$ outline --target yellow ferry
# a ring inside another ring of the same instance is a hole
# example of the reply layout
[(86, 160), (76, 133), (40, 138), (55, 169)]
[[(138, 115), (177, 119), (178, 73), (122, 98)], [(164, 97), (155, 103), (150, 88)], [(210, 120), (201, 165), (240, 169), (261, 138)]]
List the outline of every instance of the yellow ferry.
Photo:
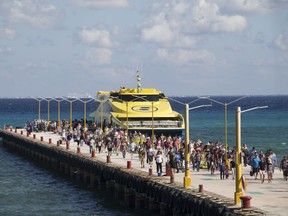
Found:
[(144, 131), (149, 133), (152, 132), (152, 136), (155, 134), (173, 134), (182, 135), (184, 131), (184, 124), (185, 124), (183, 116), (179, 113), (173, 110), (168, 100), (163, 93), (153, 88), (141, 88), (139, 72), (137, 70), (137, 88), (129, 88), (121, 87), (119, 91), (109, 91), (111, 92), (101, 91), (98, 92), (96, 101), (100, 102), (100, 103), (96, 111), (90, 114), (90, 117), (94, 118), (95, 122), (101, 123), (101, 126), (107, 125), (118, 128), (118, 129), (127, 131)]

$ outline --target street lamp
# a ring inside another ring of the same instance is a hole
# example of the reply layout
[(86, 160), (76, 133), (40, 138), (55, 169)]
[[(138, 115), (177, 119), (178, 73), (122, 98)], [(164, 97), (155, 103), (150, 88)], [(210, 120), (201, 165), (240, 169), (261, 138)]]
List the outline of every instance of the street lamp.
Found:
[(50, 97), (46, 98), (43, 98), (43, 100), (47, 101), (47, 121), (49, 124), (50, 120), (50, 101), (51, 101), (54, 99)]
[(84, 98), (89, 100), (83, 100), (79, 98), (77, 99), (80, 101), (84, 103), (84, 130), (86, 127), (86, 104), (91, 101), (95, 99), (93, 98), (87, 97), (89, 98)]
[(71, 129), (72, 127), (72, 112), (73, 114), (72, 107), (72, 103), (78, 100), (78, 98), (74, 98), (70, 99), (68, 98), (64, 98), (62, 99), (70, 103), (70, 125), (69, 123)]
[(61, 107), (60, 102), (64, 100), (63, 99), (62, 97), (56, 97), (52, 99), (56, 101), (57, 101), (58, 105), (58, 126), (59, 130), (61, 126), (60, 111), (60, 105)]
[(239, 98), (228, 103), (225, 102), (225, 103), (218, 101), (214, 99), (212, 99), (209, 97), (201, 96), (203, 97), (199, 97), (199, 98), (204, 99), (206, 99), (221, 105), (224, 106), (224, 136), (225, 152), (225, 159), (226, 163), (228, 163), (227, 160), (228, 143), (228, 137), (227, 133), (228, 135), (227, 122), (227, 106), (236, 102), (247, 97), (248, 96), (244, 96), (240, 98)]
[(189, 107), (189, 104), (193, 103), (201, 99), (202, 98), (199, 98), (195, 100), (188, 103), (184, 103), (179, 101), (175, 99), (169, 98), (171, 100), (181, 104), (184, 105), (185, 119), (185, 175), (183, 180), (183, 184), (185, 188), (187, 188), (191, 187), (192, 182), (190, 174), (190, 154), (188, 149), (189, 139), (189, 111), (192, 110), (204, 107), (208, 107), (212, 106), (211, 104), (195, 106), (196, 107)]
[[(103, 126), (103, 103), (108, 101), (109, 99), (110, 98), (103, 100), (95, 99), (95, 101), (100, 102), (100, 124), (101, 132), (102, 134)], [(96, 117), (95, 118), (96, 120)]]
[(38, 120), (40, 120), (40, 119), (41, 114), (40, 116), (41, 109), (41, 101), (44, 99), (41, 97), (38, 98), (30, 96), (32, 98), (38, 101)]
[(241, 113), (242, 113), (258, 109), (268, 108), (268, 106), (259, 106), (255, 107), (241, 111), (241, 109), (240, 107), (236, 107), (236, 156), (235, 160), (236, 164), (236, 170), (235, 189), (234, 200), (236, 205), (239, 204), (240, 204), (240, 197), (243, 196), (242, 187), (243, 187), (241, 179), (242, 179), (242, 169), (241, 164), (242, 166), (241, 157)]

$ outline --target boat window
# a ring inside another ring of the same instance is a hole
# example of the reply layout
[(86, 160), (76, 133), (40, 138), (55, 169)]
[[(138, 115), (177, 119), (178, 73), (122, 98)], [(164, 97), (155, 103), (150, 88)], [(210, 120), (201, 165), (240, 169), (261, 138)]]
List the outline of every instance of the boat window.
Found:
[(117, 97), (121, 100), (126, 101), (159, 101), (159, 95), (136, 95), (138, 96), (130, 95), (119, 95), (119, 97)]

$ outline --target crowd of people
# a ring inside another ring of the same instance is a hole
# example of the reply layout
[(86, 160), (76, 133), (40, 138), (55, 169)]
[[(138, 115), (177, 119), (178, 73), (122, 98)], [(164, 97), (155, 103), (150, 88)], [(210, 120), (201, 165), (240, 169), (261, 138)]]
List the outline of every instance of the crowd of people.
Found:
[[(86, 145), (89, 146), (90, 152), (94, 151), (100, 153), (107, 152), (108, 155), (117, 154), (121, 154), (125, 159), (127, 151), (133, 158), (133, 154), (138, 154), (142, 169), (146, 164), (152, 167), (154, 160), (157, 168), (157, 173), (162, 174), (162, 165), (164, 162), (177, 172), (185, 171), (185, 142), (182, 136), (174, 135), (167, 135), (161, 134), (152, 138), (148, 134), (144, 134), (140, 132), (130, 131), (127, 135), (126, 131), (116, 129), (106, 126), (103, 131), (94, 123), (88, 124), (88, 129), (83, 127), (83, 122), (74, 120), (71, 128), (71, 126), (68, 121), (62, 121), (59, 129), (56, 122), (49, 122), (41, 120), (36, 120), (26, 124), (27, 131), (53, 131), (60, 134), (62, 141), (69, 142), (76, 142), (79, 147)], [(198, 172), (202, 169), (205, 169), (212, 174), (216, 172), (220, 174), (220, 179), (228, 179), (230, 175), (235, 179), (235, 158), (236, 148), (227, 148), (219, 141), (214, 142), (210, 141), (205, 144), (199, 139), (191, 140), (188, 145), (188, 150), (190, 157), (189, 169), (192, 169)], [(275, 153), (270, 149), (264, 152), (253, 147), (250, 150), (245, 143), (241, 150), (242, 159), (244, 166), (251, 165), (251, 170), (250, 174), (257, 180), (259, 176), (261, 182), (264, 183), (266, 174), (269, 184), (273, 179), (273, 175), (276, 165), (283, 171), (283, 177), (287, 182), (288, 170), (288, 156), (283, 157), (279, 165)]]

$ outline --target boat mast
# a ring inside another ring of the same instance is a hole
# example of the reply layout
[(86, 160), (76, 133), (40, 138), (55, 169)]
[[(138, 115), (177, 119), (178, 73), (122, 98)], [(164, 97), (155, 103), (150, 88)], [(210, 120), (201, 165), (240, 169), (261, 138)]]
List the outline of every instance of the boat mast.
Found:
[(141, 91), (141, 82), (140, 84), (141, 79), (139, 71), (137, 71), (137, 93), (140, 93)]

